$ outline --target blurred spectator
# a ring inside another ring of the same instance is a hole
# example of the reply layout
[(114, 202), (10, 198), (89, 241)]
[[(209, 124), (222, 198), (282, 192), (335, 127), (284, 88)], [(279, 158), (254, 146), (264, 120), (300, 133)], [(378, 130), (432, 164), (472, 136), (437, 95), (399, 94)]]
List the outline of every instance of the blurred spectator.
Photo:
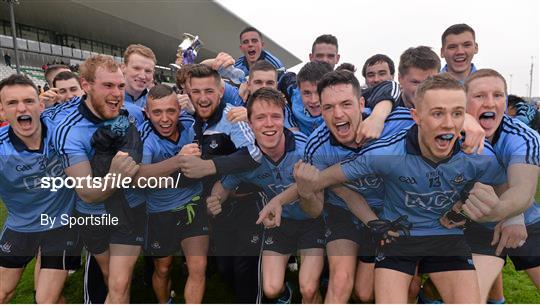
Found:
[(5, 64), (10, 67), (11, 67), (11, 56), (6, 52), (4, 56)]

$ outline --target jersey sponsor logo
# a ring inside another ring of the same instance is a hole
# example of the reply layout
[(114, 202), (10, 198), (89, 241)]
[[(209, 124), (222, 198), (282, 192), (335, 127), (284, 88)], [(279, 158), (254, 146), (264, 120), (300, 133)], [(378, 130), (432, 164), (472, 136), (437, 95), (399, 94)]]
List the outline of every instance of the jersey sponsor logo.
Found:
[(417, 183), (414, 177), (399, 176), (399, 181), (409, 184), (414, 185), (412, 184), (417, 184)]
[(152, 249), (160, 249), (161, 247), (158, 241), (156, 241), (152, 243), (151, 246)]
[(210, 148), (215, 149), (218, 147), (218, 142), (217, 144), (216, 140), (212, 140), (212, 141), (209, 146)]
[(437, 191), (426, 193), (417, 193), (406, 191), (405, 202), (405, 206), (412, 208), (421, 208), (421, 209), (437, 213), (441, 213), (445, 211), (452, 205), (459, 200), (459, 193), (455, 191)]
[(57, 158), (51, 160), (47, 166), (46, 164), (47, 159), (41, 159), (37, 162), (40, 164), (40, 171), (43, 171), (35, 175), (30, 175), (23, 178), (23, 183), (26, 189), (30, 190), (42, 187), (41, 186), (43, 177), (66, 177), (63, 168), (61, 164)]
[(254, 244), (257, 244), (259, 242), (259, 238), (260, 239), (258, 234), (254, 234), (254, 236), (253, 234), (250, 242)]
[(369, 190), (378, 189), (382, 186), (382, 179), (375, 175), (368, 175), (370, 176), (365, 176), (353, 181), (346, 183), (349, 186), (357, 190), (358, 191), (365, 191)]

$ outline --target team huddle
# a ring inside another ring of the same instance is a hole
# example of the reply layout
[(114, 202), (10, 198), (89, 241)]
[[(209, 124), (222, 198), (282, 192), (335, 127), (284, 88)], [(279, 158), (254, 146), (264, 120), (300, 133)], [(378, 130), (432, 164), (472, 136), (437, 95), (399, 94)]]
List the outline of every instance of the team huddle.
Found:
[[(51, 89), (41, 93), (27, 77), (15, 74), (0, 81), (0, 115), (10, 124), (0, 129), (0, 196), (8, 211), (0, 239), (0, 303), (10, 302), (26, 265), (35, 257), (35, 302), (40, 303), (65, 303), (62, 291), (70, 270), (81, 268), (81, 250), (86, 249), (85, 302), (129, 303), (132, 275), (139, 256), (144, 254), (157, 303), (171, 303), (171, 274), (175, 257), (182, 253), (188, 272), (183, 294), (186, 303), (201, 303), (205, 294), (207, 265), (211, 262), (234, 293), (236, 303), (291, 303), (293, 290), (285, 275), (290, 260), (299, 257), (298, 285), (303, 303), (374, 303), (469, 303), (504, 302), (501, 271), (508, 256), (517, 270), (525, 270), (536, 287), (540, 289), (540, 207), (535, 201), (540, 165), (540, 134), (527, 124), (507, 114), (507, 86), (503, 75), (492, 69), (477, 69), (471, 62), (478, 49), (473, 28), (457, 23), (443, 32), (441, 54), (448, 64), (441, 69), (440, 57), (427, 46), (412, 47), (402, 52), (398, 67), (398, 82), (394, 82), (395, 67), (391, 59), (379, 53), (367, 60), (362, 70), (367, 86), (361, 86), (353, 65), (339, 63), (337, 38), (322, 34), (313, 44), (308, 61), (297, 74), (285, 71), (280, 61), (263, 47), (262, 34), (251, 26), (240, 32), (241, 57), (236, 60), (226, 53), (177, 70), (175, 87), (152, 82), (156, 59), (150, 47), (131, 45), (125, 51), (123, 65), (102, 54), (84, 60), (78, 76), (64, 67), (50, 67), (45, 75)], [(105, 180), (113, 176), (128, 178), (129, 184), (111, 183), (52, 189), (42, 183), (48, 178)], [(231, 66), (249, 75), (247, 82), (237, 87), (222, 79), (218, 71)], [(141, 187), (136, 182), (153, 178), (168, 182), (156, 187)], [(58, 220), (63, 217), (75, 219), (74, 226)]]

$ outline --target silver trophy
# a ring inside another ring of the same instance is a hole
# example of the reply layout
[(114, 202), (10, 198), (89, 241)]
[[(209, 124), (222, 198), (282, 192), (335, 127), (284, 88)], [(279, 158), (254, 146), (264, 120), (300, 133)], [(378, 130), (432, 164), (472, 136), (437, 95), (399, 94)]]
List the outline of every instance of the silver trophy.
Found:
[(183, 33), (183, 41), (179, 44), (177, 54), (177, 58), (175, 63), (171, 63), (170, 66), (173, 70), (177, 70), (181, 68), (182, 65), (189, 64), (194, 64), (199, 49), (203, 46), (203, 42), (199, 38), (198, 36), (187, 33)]

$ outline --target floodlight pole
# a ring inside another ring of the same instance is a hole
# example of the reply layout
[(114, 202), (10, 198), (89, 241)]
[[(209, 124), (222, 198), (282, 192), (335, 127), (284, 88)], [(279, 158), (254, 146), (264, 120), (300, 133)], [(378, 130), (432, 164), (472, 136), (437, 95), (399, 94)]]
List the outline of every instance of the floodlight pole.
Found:
[(11, 27), (12, 35), (14, 50), (15, 61), (17, 74), (20, 74), (20, 68), (18, 52), (18, 46), (16, 36), (15, 16), (14, 15), (14, 4), (18, 4), (18, 0), (6, 0), (9, 6), (10, 11)]
[(532, 102), (532, 93), (533, 75), (533, 71), (534, 57), (531, 57), (531, 62), (530, 75), (529, 92), (529, 101)]

